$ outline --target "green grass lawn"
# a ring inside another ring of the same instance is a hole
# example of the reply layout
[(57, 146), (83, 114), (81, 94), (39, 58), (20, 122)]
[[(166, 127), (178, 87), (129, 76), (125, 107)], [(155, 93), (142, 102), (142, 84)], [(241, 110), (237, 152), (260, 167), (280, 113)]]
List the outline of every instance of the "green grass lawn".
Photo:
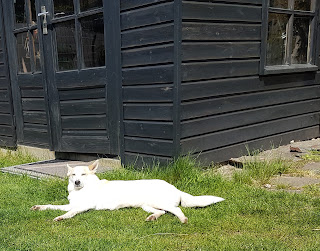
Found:
[(0, 250), (320, 250), (320, 231), (312, 230), (320, 227), (320, 199), (309, 194), (294, 194), (277, 191), (272, 192), (263, 190), (253, 183), (248, 174), (257, 175), (256, 167), (245, 170), (243, 176), (236, 175), (232, 180), (227, 180), (216, 174), (212, 169), (202, 170), (192, 160), (185, 158), (178, 161), (167, 168), (156, 168), (139, 171), (133, 169), (119, 170), (103, 174), (98, 176), (107, 179), (127, 179), (156, 178), (163, 179), (173, 184), (182, 190), (195, 195), (208, 194), (224, 197), (226, 201), (204, 208), (181, 208), (189, 220), (188, 224), (181, 224), (177, 217), (167, 213), (154, 222), (144, 222), (148, 215), (144, 210), (131, 208), (114, 211), (91, 211), (78, 215), (71, 219), (59, 222), (53, 222), (53, 218), (64, 212), (58, 211), (31, 211), (30, 207), (36, 204), (67, 204), (67, 180), (50, 179), (46, 180), (38, 180), (27, 177), (0, 173)]

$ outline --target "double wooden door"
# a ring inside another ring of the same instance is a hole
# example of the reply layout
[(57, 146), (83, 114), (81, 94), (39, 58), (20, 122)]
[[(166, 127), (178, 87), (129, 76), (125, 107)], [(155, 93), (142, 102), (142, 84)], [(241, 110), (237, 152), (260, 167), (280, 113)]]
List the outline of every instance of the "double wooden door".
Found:
[(47, 147), (60, 152), (70, 152), (118, 154), (118, 140), (115, 134), (110, 135), (110, 128), (115, 126), (109, 106), (110, 102), (107, 75), (106, 58), (105, 23), (104, 18), (105, 12), (102, 0), (21, 0), (3, 1), (5, 13), (11, 13), (5, 17), (7, 44), (9, 55), (10, 69), (16, 118), (17, 134), (18, 143), (43, 147)]

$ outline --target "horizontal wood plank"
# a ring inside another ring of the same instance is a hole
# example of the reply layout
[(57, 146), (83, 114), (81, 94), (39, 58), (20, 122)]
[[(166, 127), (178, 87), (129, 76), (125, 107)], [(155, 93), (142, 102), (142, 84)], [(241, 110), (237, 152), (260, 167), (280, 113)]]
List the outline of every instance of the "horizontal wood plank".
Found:
[(82, 153), (96, 153), (107, 154), (109, 153), (110, 145), (109, 139), (107, 137), (103, 137), (97, 136), (99, 137), (89, 136), (85, 137), (75, 136), (62, 136), (61, 141), (61, 146), (63, 150), (64, 151)]
[(9, 94), (8, 90), (0, 90), (0, 101), (9, 101)]
[(182, 108), (181, 115), (183, 120), (188, 119), (229, 112), (274, 105), (279, 104), (283, 104), (293, 102), (301, 101), (309, 99), (315, 99), (319, 97), (320, 93), (320, 86), (311, 86), (309, 87), (294, 88), (287, 90), (278, 90), (254, 93), (234, 96), (217, 98), (197, 101), (187, 102), (182, 104)]
[(71, 115), (92, 115), (105, 114), (106, 112), (106, 104), (105, 99), (89, 99), (85, 100), (80, 100), (64, 101), (60, 102), (60, 111), (62, 116)]
[(22, 105), (23, 111), (44, 111), (46, 110), (45, 105), (45, 100), (42, 98), (23, 98), (22, 101)]
[(19, 74), (17, 75), (18, 79), (18, 84), (20, 88), (43, 88), (44, 86), (44, 81), (42, 73), (38, 73), (34, 74)]
[(91, 99), (105, 98), (106, 92), (105, 88), (103, 87), (99, 88), (88, 88), (80, 89), (60, 90), (59, 93), (59, 97), (60, 101), (72, 100), (76, 100)]
[(124, 104), (124, 119), (148, 120), (167, 121), (172, 121), (172, 108), (173, 108), (172, 104)]
[(13, 116), (10, 114), (1, 114), (0, 112), (0, 125), (13, 125)]
[(5, 136), (12, 137), (14, 135), (15, 131), (13, 126), (10, 126), (0, 125), (0, 134), (1, 136)]
[(0, 77), (6, 77), (8, 73), (7, 72), (7, 67), (2, 63), (0, 63)]
[(93, 130), (105, 130), (106, 128), (107, 121), (106, 120), (106, 116), (104, 115), (89, 115), (87, 116), (64, 116), (61, 118), (61, 122), (62, 130), (74, 129)]
[(147, 5), (159, 3), (166, 1), (164, 0), (121, 0), (120, 3), (120, 8), (122, 11), (128, 9), (136, 8)]
[(303, 86), (316, 85), (318, 81), (315, 74), (305, 73), (301, 74), (296, 74), (284, 75), (269, 77), (262, 78), (258, 76), (240, 77), (223, 79), (200, 81), (187, 83), (183, 83), (181, 87), (181, 92), (182, 100), (195, 99), (206, 97), (211, 97), (225, 95), (254, 92), (260, 91), (280, 89), (296, 87)]
[(173, 142), (169, 140), (150, 139), (134, 137), (125, 137), (124, 142), (125, 151), (134, 152), (138, 153), (153, 154), (163, 156), (169, 156), (171, 157), (173, 153)]
[[(2, 51), (0, 51), (0, 63), (5, 63), (4, 52)], [(0, 41), (0, 43), (1, 43), (1, 42)]]
[(0, 113), (4, 113), (11, 114), (11, 104), (10, 106), (9, 102), (1, 102), (0, 100)]
[(254, 75), (258, 74), (259, 68), (259, 60), (255, 60), (236, 60), (212, 62), (183, 63), (181, 67), (182, 75), (182, 81), (189, 81), (209, 79), (217, 78), (241, 76)]
[(0, 88), (4, 89), (8, 89), (9, 85), (10, 87), (10, 82), (7, 77), (0, 77)]
[(47, 124), (47, 120), (46, 113), (45, 111), (23, 111), (23, 119), (25, 123), (42, 124)]
[(38, 89), (33, 88), (31, 89), (21, 89), (21, 97), (24, 98), (44, 98), (45, 96), (44, 88), (43, 90), (42, 88)]
[(172, 139), (173, 137), (173, 124), (171, 123), (160, 122), (138, 121), (133, 121), (128, 120), (124, 121), (124, 135), (127, 136), (136, 136), (148, 138), (167, 139)]
[(233, 41), (237, 40), (242, 41), (248, 40), (250, 41), (255, 40), (259, 40), (261, 39), (260, 35), (261, 31), (261, 25), (253, 24), (238, 24), (234, 23), (230, 24), (212, 23), (202, 23), (186, 22), (182, 22), (182, 40), (191, 40), (198, 41), (202, 40), (211, 41), (215, 41), (224, 40)]
[(120, 17), (121, 19), (121, 28), (122, 30), (135, 28), (137, 27), (150, 25), (165, 22), (172, 21), (173, 19), (173, 2), (165, 2), (167, 3), (163, 3), (156, 5), (154, 5), (144, 8), (137, 9), (129, 11), (122, 13)]
[(42, 146), (47, 148), (49, 145), (49, 136), (47, 132), (45, 131), (36, 130), (30, 129), (24, 129), (23, 132), (24, 140), (23, 138), (23, 143), (27, 145), (34, 146)]
[(62, 132), (62, 136), (94, 136), (107, 137), (108, 135), (107, 131), (105, 130), (63, 130)]
[(106, 71), (105, 67), (103, 67), (99, 68), (87, 69), (88, 70), (83, 69), (80, 71), (58, 72), (56, 73), (55, 78), (56, 83), (59, 90), (66, 89), (75, 88), (92, 87), (101, 86), (105, 86), (106, 84)]
[(299, 116), (276, 120), (274, 121), (262, 123), (220, 132), (199, 136), (194, 137), (182, 140), (181, 143), (182, 153), (194, 152), (199, 152), (211, 149), (213, 149), (242, 142), (244, 142), (255, 139), (295, 130), (314, 126), (319, 125), (319, 114), (308, 114)]
[(168, 23), (170, 24), (166, 24), (144, 27), (146, 28), (141, 28), (122, 32), (121, 46), (124, 48), (139, 46), (156, 44), (160, 43), (171, 42), (173, 41), (174, 28), (173, 24)]
[[(258, 5), (262, 5), (262, 1), (260, 0), (223, 0), (223, 2), (226, 2), (232, 4), (245, 4)], [(199, 0), (202, 2), (212, 2), (212, 0)], [(182, 1), (187, 2), (192, 1), (192, 2), (195, 0), (184, 0)]]
[(123, 101), (126, 102), (168, 102), (173, 100), (173, 85), (150, 85), (144, 86), (139, 85), (137, 86), (128, 86), (123, 88)]
[(240, 59), (245, 58), (260, 57), (260, 42), (215, 42), (217, 43), (209, 42), (184, 42), (181, 49), (182, 55), (182, 61), (200, 60), (221, 59)]
[(139, 66), (146, 65), (152, 65), (162, 63), (172, 63), (173, 61), (173, 53), (174, 47), (173, 49), (173, 44), (167, 44), (165, 45), (156, 46), (150, 47), (142, 48), (127, 50), (123, 50), (122, 53), (122, 66), (125, 67)]
[(173, 65), (162, 65), (160, 66), (156, 66), (142, 67), (123, 69), (122, 72), (122, 79), (123, 79), (122, 83), (124, 86), (129, 85), (154, 84), (152, 83), (172, 83), (173, 81)]
[(185, 138), (197, 135), (239, 127), (259, 123), (261, 122), (274, 120), (292, 116), (301, 115), (307, 113), (318, 112), (320, 105), (320, 99), (306, 101), (272, 106), (256, 109), (219, 115), (206, 117), (204, 118), (181, 122), (181, 137)]
[(182, 5), (182, 19), (203, 20), (211, 20), (218, 21), (216, 20), (227, 21), (235, 21), (256, 22), (261, 22), (261, 7), (254, 6), (234, 5), (217, 3), (207, 2), (184, 2), (183, 0)]
[(201, 163), (206, 164), (212, 164), (212, 162), (218, 163), (226, 161), (233, 157), (239, 157), (248, 154), (248, 150), (252, 152), (253, 151), (260, 150), (258, 151), (271, 149), (280, 145), (289, 144), (291, 140), (299, 141), (319, 137), (319, 126), (315, 126), (307, 128), (299, 129), (294, 131), (283, 133), (271, 136), (253, 140), (242, 143), (203, 152), (199, 155), (197, 154), (198, 159)]

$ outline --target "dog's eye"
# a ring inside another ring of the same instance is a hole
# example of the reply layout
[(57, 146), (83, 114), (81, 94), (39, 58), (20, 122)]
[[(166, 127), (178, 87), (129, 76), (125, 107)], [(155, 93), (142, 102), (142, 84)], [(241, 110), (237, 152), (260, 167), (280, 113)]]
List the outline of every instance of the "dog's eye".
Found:
[(83, 174), (85, 173), (81, 174), (83, 176), (86, 174)]

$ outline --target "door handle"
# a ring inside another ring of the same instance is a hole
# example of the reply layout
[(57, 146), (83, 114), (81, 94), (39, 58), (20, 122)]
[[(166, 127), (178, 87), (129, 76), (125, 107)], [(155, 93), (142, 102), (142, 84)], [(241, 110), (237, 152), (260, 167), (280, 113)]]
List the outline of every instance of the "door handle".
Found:
[(46, 7), (45, 6), (41, 6), (41, 12), (39, 13), (38, 14), (39, 17), (43, 16), (42, 29), (44, 35), (48, 34), (47, 23), (47, 15), (50, 13), (46, 11)]

